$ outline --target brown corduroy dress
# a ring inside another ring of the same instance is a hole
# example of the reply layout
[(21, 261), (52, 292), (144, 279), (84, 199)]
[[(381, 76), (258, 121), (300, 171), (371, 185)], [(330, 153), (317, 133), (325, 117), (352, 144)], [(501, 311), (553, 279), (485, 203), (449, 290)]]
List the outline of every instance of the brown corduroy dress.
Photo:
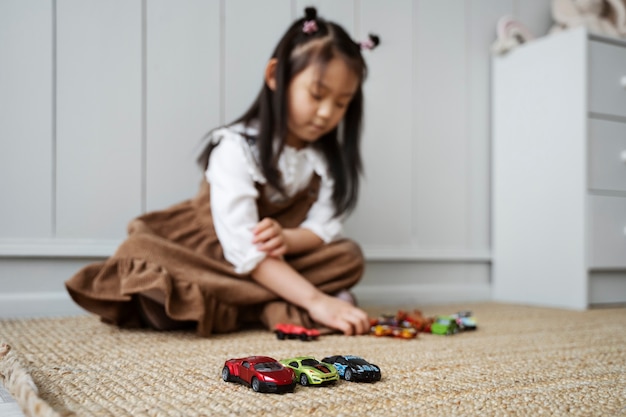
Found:
[[(304, 310), (286, 302), (252, 280), (251, 276), (234, 273), (234, 267), (225, 258), (213, 225), (210, 200), (210, 184), (204, 180), (196, 197), (164, 210), (148, 213), (131, 221), (128, 227), (128, 236), (110, 259), (86, 266), (66, 282), (66, 288), (75, 302), (85, 309), (100, 316), (103, 321), (123, 327), (140, 327), (144, 321), (138, 297), (142, 294), (157, 292), (164, 301), (164, 311), (168, 318), (178, 322), (193, 322), (200, 336), (235, 331), (248, 322), (260, 322), (270, 329), (277, 323), (286, 322), (312, 327), (318, 327)], [(330, 294), (352, 287), (360, 280), (365, 262), (356, 242), (344, 239), (323, 245), (309, 252), (285, 257), (285, 261), (322, 291)], [(272, 203), (265, 196), (262, 184), (257, 184), (260, 197), (257, 203), (259, 218), (272, 217), (285, 228), (296, 227), (303, 222), (310, 208), (318, 196), (320, 178), (315, 174), (308, 187), (282, 203)]]

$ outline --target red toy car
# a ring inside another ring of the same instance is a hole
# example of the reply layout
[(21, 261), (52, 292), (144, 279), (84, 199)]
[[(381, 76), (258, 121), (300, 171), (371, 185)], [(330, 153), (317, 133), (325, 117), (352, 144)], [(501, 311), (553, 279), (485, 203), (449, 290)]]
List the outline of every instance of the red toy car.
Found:
[(252, 356), (244, 358), (230, 359), (226, 361), (222, 370), (222, 379), (227, 382), (237, 382), (249, 386), (256, 392), (270, 392), (274, 393), (293, 392), (296, 384), (294, 372), (290, 369), (285, 367), (273, 358), (265, 356)]
[(294, 339), (298, 338), (303, 341), (313, 340), (318, 338), (320, 336), (320, 332), (316, 329), (311, 329), (296, 325), (292, 324), (280, 323), (276, 325), (274, 330), (278, 339), (283, 340), (286, 338)]

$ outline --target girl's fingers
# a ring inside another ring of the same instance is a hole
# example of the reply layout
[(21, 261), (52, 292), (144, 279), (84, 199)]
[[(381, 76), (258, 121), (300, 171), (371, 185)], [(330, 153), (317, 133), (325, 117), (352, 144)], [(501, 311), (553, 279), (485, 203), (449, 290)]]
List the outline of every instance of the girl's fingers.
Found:
[(367, 333), (369, 330), (369, 319), (366, 313), (358, 308), (355, 308), (351, 311), (346, 313), (346, 315), (336, 323), (337, 328), (345, 334), (348, 335), (358, 335)]
[(256, 233), (253, 237), (253, 243), (264, 243), (273, 237), (272, 231), (267, 229)]
[(265, 218), (257, 224), (253, 230), (253, 243), (265, 242), (277, 236), (282, 236), (282, 229), (277, 222), (270, 218)]
[(256, 243), (265, 242), (277, 237), (281, 236), (281, 234), (277, 232), (277, 231), (271, 228), (267, 228), (255, 233), (253, 237), (253, 243)]
[(355, 332), (355, 334), (364, 334), (366, 330), (365, 324), (360, 317), (351, 317), (351, 321)]
[(268, 252), (268, 255), (275, 258), (280, 258), (284, 255), (286, 254), (286, 248), (284, 245), (270, 252)]
[(257, 246), (258, 250), (268, 253), (270, 256), (283, 255), (286, 251), (286, 247), (281, 237), (277, 236), (269, 240), (265, 241)]
[(272, 226), (271, 222), (267, 219), (263, 219), (258, 223), (255, 226), (252, 231), (255, 236), (260, 234), (267, 230)]
[(350, 316), (350, 320), (353, 325), (356, 334), (364, 334), (368, 332), (370, 327), (369, 322), (369, 318), (366, 313), (362, 310), (358, 308), (354, 308)]
[(342, 320), (337, 323), (338, 330), (339, 330), (346, 335), (353, 335), (354, 333), (354, 329), (353, 325), (349, 322), (344, 320)]

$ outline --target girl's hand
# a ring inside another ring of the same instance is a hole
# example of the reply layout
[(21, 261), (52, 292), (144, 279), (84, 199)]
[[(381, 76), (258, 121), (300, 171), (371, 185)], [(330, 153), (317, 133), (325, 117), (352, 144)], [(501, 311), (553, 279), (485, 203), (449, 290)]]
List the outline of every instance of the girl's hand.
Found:
[(319, 297), (312, 302), (308, 309), (309, 314), (313, 320), (319, 323), (341, 331), (347, 335), (351, 335), (364, 334), (369, 332), (370, 326), (368, 315), (362, 310), (345, 301), (329, 295), (321, 293)]
[(253, 242), (260, 251), (267, 253), (268, 256), (276, 258), (280, 258), (287, 253), (287, 242), (284, 235), (282, 226), (275, 220), (271, 218), (264, 218), (257, 224), (253, 230)]

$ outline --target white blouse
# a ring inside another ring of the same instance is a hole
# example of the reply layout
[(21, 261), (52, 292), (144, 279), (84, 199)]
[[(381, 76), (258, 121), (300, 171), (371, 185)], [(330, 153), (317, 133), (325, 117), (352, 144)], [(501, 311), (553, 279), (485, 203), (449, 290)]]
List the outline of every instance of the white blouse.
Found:
[[(225, 257), (235, 268), (236, 273), (247, 274), (253, 270), (266, 254), (258, 250), (252, 242), (253, 236), (252, 229), (260, 221), (257, 209), (256, 201), (259, 196), (255, 183), (265, 184), (266, 180), (258, 164), (258, 149), (255, 144), (250, 145), (242, 133), (252, 136), (256, 136), (257, 130), (251, 127), (245, 130), (242, 124), (216, 130), (209, 139), (211, 143), (219, 143), (211, 153), (205, 176), (211, 187), (210, 191), (211, 207), (216, 234), (223, 248)], [(286, 145), (277, 163), (282, 176), (284, 188), (288, 196), (292, 196), (308, 186), (314, 173), (322, 177), (318, 198), (299, 227), (309, 229), (327, 243), (340, 238), (342, 230), (342, 219), (334, 216), (334, 207), (332, 200), (334, 181), (329, 175), (325, 159), (320, 152), (308, 147), (299, 150)], [(273, 201), (282, 196), (275, 190), (268, 198)]]

